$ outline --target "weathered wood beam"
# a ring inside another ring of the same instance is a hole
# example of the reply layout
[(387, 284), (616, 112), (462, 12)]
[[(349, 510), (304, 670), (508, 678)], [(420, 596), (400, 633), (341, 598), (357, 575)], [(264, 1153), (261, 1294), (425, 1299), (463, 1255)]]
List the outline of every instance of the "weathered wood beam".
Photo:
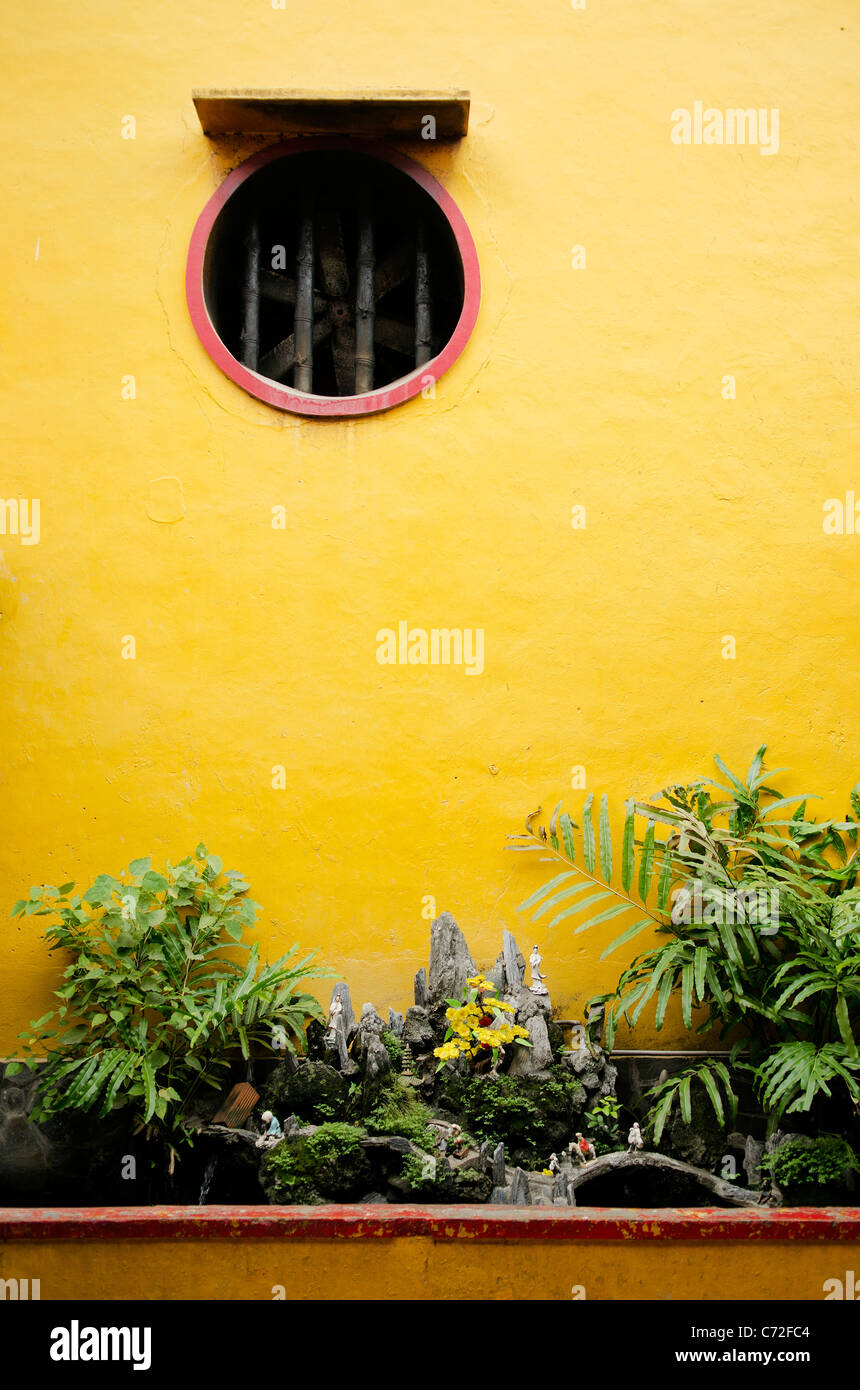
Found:
[(242, 286), (243, 300), (242, 326), (240, 335), (242, 363), (254, 371), (258, 369), (259, 347), (259, 291), (260, 245), (259, 228), (256, 218), (251, 223), (244, 241), (245, 255)]
[(335, 329), (332, 341), (332, 354), (339, 396), (354, 395), (355, 371), (355, 334), (352, 325), (345, 324)]
[(398, 245), (376, 269), (374, 279), (374, 293), (377, 301), (408, 279), (413, 272), (413, 261), (408, 249), (405, 245)]
[[(282, 340), (261, 359), (259, 369), (261, 374), (272, 379), (278, 380), (284, 377), (294, 367), (296, 360), (295, 334), (291, 334)], [(314, 323), (312, 337), (313, 347), (317, 346), (331, 334), (332, 324), (324, 319)]]
[[(295, 305), (297, 294), (297, 280), (264, 268), (260, 270), (259, 281), (259, 289), (262, 297), (279, 302)], [(326, 298), (315, 290), (313, 297), (313, 305), (315, 313), (321, 312), (326, 306)]]
[(374, 329), (375, 307), (374, 280), (375, 265), (372, 216), (369, 190), (364, 185), (359, 196), (358, 238), (356, 268), (355, 379), (355, 393), (360, 394), (372, 390), (374, 375)]
[(306, 191), (302, 198), (300, 228), (296, 264), (297, 289), (294, 322), (295, 353), (294, 388), (299, 391), (308, 392), (312, 391), (313, 365), (313, 328), (314, 324), (313, 295), (314, 245), (313, 238), (313, 211), (310, 193)]
[(411, 358), (415, 349), (414, 337), (411, 325), (401, 323), (389, 318), (376, 316), (375, 321), (375, 337), (377, 344), (388, 348)]
[(335, 209), (324, 204), (318, 219), (317, 232), (317, 241), (324, 291), (329, 297), (345, 299), (349, 293), (349, 277), (343, 240), (340, 218)]
[(415, 324), (415, 364), (418, 368), (432, 358), (432, 307), (429, 257), (427, 248), (424, 224), (419, 221), (416, 236)]
[(412, 138), (423, 142), (427, 137), (427, 121), (430, 116), (434, 124), (433, 137), (438, 140), (457, 140), (467, 134), (471, 95), (466, 91), (301, 91), (278, 89), (192, 89), (192, 98), (204, 132), (211, 136), (257, 133), (308, 134), (344, 134), (374, 138)]

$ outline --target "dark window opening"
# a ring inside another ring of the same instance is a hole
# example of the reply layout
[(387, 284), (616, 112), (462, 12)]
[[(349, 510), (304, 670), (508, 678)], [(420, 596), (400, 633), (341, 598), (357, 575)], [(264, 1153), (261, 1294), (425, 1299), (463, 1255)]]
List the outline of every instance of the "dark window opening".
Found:
[(351, 396), (380, 389), (412, 373), (441, 352), (453, 333), (465, 302), (463, 268), (455, 236), (441, 208), (418, 183), (397, 168), (363, 153), (336, 150), (297, 153), (273, 160), (247, 178), (218, 214), (206, 247), (203, 280), (207, 308), (217, 334), (233, 356), (251, 370), (301, 392), (324, 396)]

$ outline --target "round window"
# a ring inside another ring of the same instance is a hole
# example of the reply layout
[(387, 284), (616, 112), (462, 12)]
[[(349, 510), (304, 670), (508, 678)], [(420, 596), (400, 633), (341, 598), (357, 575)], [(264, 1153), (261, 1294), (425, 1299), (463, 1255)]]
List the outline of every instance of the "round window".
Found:
[(474, 243), (458, 207), (427, 171), (403, 155), (355, 140), (301, 139), (268, 148), (233, 171), (203, 211), (193, 232), (186, 273), (187, 300), (196, 331), (208, 353), (229, 377), (259, 399), (280, 408), (307, 415), (358, 415), (386, 409), (412, 397), (437, 380), (462, 351), (474, 327), (480, 294), (480, 276)]

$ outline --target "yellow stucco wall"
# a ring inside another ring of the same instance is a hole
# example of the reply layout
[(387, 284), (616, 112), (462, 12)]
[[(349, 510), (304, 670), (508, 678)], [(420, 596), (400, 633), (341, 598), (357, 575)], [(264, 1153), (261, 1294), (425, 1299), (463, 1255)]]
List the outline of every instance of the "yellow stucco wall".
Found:
[(857, 1265), (858, 1247), (839, 1242), (765, 1242), (731, 1241), (639, 1242), (555, 1240), (518, 1242), (467, 1240), (441, 1241), (415, 1236), (372, 1241), (332, 1240), (211, 1239), (204, 1242), (184, 1240), (95, 1240), (11, 1242), (0, 1248), (0, 1279), (39, 1279), (41, 1299), (265, 1300), (278, 1299), (461, 1299), (578, 1301), (691, 1299), (761, 1301), (824, 1301), (826, 1280), (842, 1278)]
[[(2, 496), (41, 499), (40, 543), (0, 535), (0, 671), (3, 732), (0, 886), (9, 905), (32, 885), (117, 871), (135, 855), (180, 856), (201, 839), (247, 875), (266, 912), (260, 929), (271, 956), (298, 939), (351, 981), (354, 998), (403, 1008), (427, 946), (424, 894), (457, 916), (479, 958), (495, 956), (503, 925), (530, 936), (514, 908), (543, 871), (502, 849), (527, 812), (564, 796), (574, 764), (616, 801), (706, 769), (713, 749), (743, 765), (763, 740), (791, 768), (790, 791), (811, 784), (837, 812), (855, 778), (858, 537), (823, 533), (822, 504), (858, 484), (849, 402), (855, 378), (857, 14), (838, 0), (725, 0), (522, 5), (490, 0), (272, 6), (272, 0), (151, 0), (144, 6), (32, 0), (6, 16), (0, 142), (3, 169)], [(470, 88), (473, 105), (470, 135), (455, 148), (402, 147), (427, 165), (460, 203), (477, 243), (485, 288), (476, 333), (436, 393), (375, 418), (341, 423), (299, 419), (263, 406), (226, 380), (201, 349), (186, 312), (182, 274), (190, 231), (208, 196), (249, 145), (215, 149), (199, 130), (191, 87)], [(45, 1007), (55, 974), (33, 922), (0, 922), (0, 1051)], [(375, 633), (403, 619), (413, 625), (484, 628), (486, 671), (378, 666)], [(671, 113), (695, 103), (780, 109), (780, 150), (673, 144)], [(572, 1009), (616, 978), (617, 963), (597, 961), (616, 924), (588, 937), (561, 928), (541, 942), (553, 997)], [(151, 482), (180, 478), (186, 515), (174, 524), (150, 519)], [(586, 506), (586, 529), (571, 529), (572, 506)], [(272, 766), (286, 767), (287, 789), (272, 790)], [(121, 399), (125, 375), (136, 377), (136, 400)], [(270, 526), (276, 505), (287, 507), (286, 530)], [(136, 660), (121, 659), (125, 636), (136, 637)], [(736, 638), (737, 659), (722, 659), (724, 636)], [(721, 394), (725, 375), (736, 376), (737, 399)], [(585, 247), (586, 268), (572, 269), (573, 246)], [(136, 139), (121, 138), (126, 115), (136, 118)]]

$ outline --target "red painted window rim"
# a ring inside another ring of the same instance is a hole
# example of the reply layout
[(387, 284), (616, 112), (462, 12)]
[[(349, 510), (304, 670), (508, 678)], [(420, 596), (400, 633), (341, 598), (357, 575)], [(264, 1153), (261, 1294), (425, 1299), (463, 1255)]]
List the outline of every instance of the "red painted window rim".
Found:
[[(266, 148), (242, 163), (224, 180), (200, 214), (191, 237), (186, 268), (186, 298), (191, 318), (201, 343), (216, 365), (233, 381), (259, 400), (283, 410), (308, 416), (333, 417), (360, 416), (386, 410), (420, 394), (429, 376), (436, 382), (462, 352), (474, 329), (480, 301), (480, 271), (475, 244), (464, 218), (453, 198), (426, 169), (405, 155), (375, 143), (345, 138), (324, 137), (291, 139)], [(450, 339), (436, 356), (403, 377), (377, 390), (354, 396), (323, 396), (302, 393), (254, 372), (236, 359), (219, 337), (207, 309), (203, 286), (203, 265), (208, 240), (221, 210), (244, 182), (266, 164), (289, 155), (329, 150), (349, 151), (369, 156), (395, 167), (415, 181), (440, 207), (453, 233), (462, 264), (464, 283), (464, 301), (460, 316)]]

